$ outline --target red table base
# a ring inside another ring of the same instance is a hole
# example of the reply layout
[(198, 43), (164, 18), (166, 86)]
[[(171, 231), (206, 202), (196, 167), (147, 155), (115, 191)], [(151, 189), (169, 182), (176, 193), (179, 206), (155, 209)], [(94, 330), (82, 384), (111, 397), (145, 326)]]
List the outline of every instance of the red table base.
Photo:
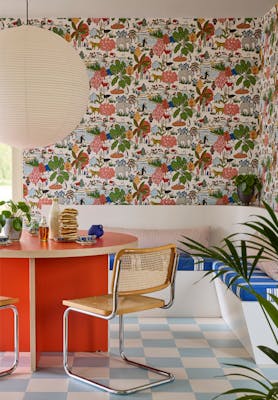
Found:
[[(30, 306), (29, 297), (29, 259), (15, 259), (11, 258), (3, 259), (0, 258), (0, 293), (2, 296), (15, 297), (19, 298), (20, 302), (16, 304), (19, 314), (19, 328), (20, 332), (19, 345), (20, 351), (30, 351), (30, 314), (29, 310)], [(13, 313), (9, 310), (2, 310), (0, 313), (0, 351), (9, 351), (13, 349)]]
[[(62, 351), (62, 318), (65, 308), (62, 304), (62, 300), (103, 294), (107, 293), (108, 278), (107, 255), (94, 256), (61, 258), (35, 258), (36, 290), (36, 341), (37, 353), (44, 352)], [(20, 351), (30, 351), (30, 331), (29, 322), (30, 318), (29, 307), (29, 259), (9, 259), (0, 259), (0, 294), (19, 298), (18, 308), (19, 312)], [(95, 351), (99, 350), (106, 351), (108, 344), (108, 322), (100, 319), (72, 313), (70, 317), (69, 344), (69, 351)], [(13, 327), (12, 314), (7, 310), (2, 310), (0, 316), (0, 351), (8, 351), (13, 349)]]

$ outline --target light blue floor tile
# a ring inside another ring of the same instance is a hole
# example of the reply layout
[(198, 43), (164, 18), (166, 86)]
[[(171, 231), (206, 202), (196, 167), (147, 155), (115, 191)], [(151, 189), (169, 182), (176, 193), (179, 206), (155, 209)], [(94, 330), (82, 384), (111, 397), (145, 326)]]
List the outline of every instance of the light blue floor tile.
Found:
[(213, 351), (209, 348), (181, 348), (183, 349), (178, 349), (179, 352), (182, 357), (214, 357), (214, 355)]
[(42, 392), (26, 392), (24, 396), (24, 400), (66, 400), (67, 398), (67, 392), (62, 392), (64, 393), (58, 392), (46, 392), (48, 393)]
[(161, 367), (174, 367), (183, 367), (181, 360), (179, 358), (169, 357), (146, 357), (146, 363), (158, 368)]
[(131, 366), (132, 367), (126, 368), (110, 368), (110, 379), (147, 379), (148, 377), (148, 371), (140, 368), (136, 368)]
[(204, 336), (202, 332), (196, 331), (173, 331), (172, 334), (173, 335), (175, 339), (182, 339), (187, 338), (185, 339), (196, 338), (204, 338)]
[[(260, 370), (250, 358), (228, 357), (216, 357), (212, 348), (229, 347), (232, 355), (233, 348), (242, 349), (242, 345), (235, 339), (217, 339), (211, 338), (207, 339), (204, 335), (205, 331), (229, 331), (226, 325), (220, 323), (216, 320), (210, 321), (198, 319), (198, 323), (192, 318), (169, 318), (167, 325), (166, 319), (160, 320), (152, 319), (144, 320), (133, 317), (126, 319), (127, 328), (125, 334), (128, 344), (128, 339), (135, 340), (129, 343), (134, 347), (126, 347), (127, 357), (140, 357), (147, 363), (155, 367), (164, 369), (168, 371), (178, 368), (172, 372), (180, 377), (188, 375), (188, 379), (177, 379), (173, 382), (149, 390), (136, 393), (130, 396), (131, 400), (152, 400), (160, 396), (165, 400), (175, 400), (175, 393), (191, 393), (190, 379), (210, 380), (223, 379), (234, 387), (254, 387), (254, 383), (247, 380), (233, 379), (224, 376), (223, 369), (227, 367), (224, 363), (240, 364)], [(34, 373), (30, 375), (31, 379), (52, 380), (64, 378), (68, 384), (68, 392), (26, 392), (23, 400), (65, 400), (69, 397), (68, 393), (73, 392), (76, 400), (83, 399), (99, 397), (103, 393), (104, 399), (119, 400), (120, 396), (107, 394), (87, 384), (68, 378), (63, 370), (61, 353), (44, 353), (40, 361), (49, 364), (53, 355), (53, 362), (56, 367), (43, 367)], [(88, 376), (99, 368), (112, 366), (109, 372), (107, 368), (111, 380), (119, 381), (125, 378), (128, 386), (132, 386), (136, 379), (148, 379), (148, 372), (133, 367), (124, 368), (119, 361), (119, 368), (115, 368), (115, 356), (119, 359), (118, 347), (114, 347), (109, 350), (114, 363), (110, 363), (108, 357), (93, 354), (88, 357), (80, 353), (71, 353), (70, 358), (74, 357), (73, 365), (77, 368), (96, 366), (87, 372)], [(11, 394), (11, 399), (16, 400), (16, 393), (24, 394), (28, 387), (29, 382), (29, 375), (19, 377), (16, 372), (8, 378), (2, 377), (0, 383), (0, 400), (7, 400)], [(168, 355), (168, 349), (178, 351), (179, 357), (145, 357), (144, 349), (154, 350), (156, 354)], [(191, 397), (197, 400), (210, 400), (220, 393), (192, 393)], [(262, 368), (263, 372), (271, 379), (277, 379), (277, 368), (267, 366)], [(210, 357), (213, 362), (212, 368), (203, 368), (202, 362), (194, 362), (194, 359)], [(179, 339), (190, 339), (188, 347), (182, 348), (177, 348), (175, 343), (179, 343)], [(189, 347), (191, 343), (195, 346), (194, 340), (201, 339), (210, 347)], [(111, 337), (118, 337), (114, 321), (112, 324)], [(0, 353), (3, 363), (8, 360), (10, 354)], [(142, 338), (142, 331), (151, 332), (151, 338)], [(225, 396), (225, 400), (235, 400), (235, 395)], [(108, 385), (109, 381), (106, 377), (98, 381)], [(165, 338), (159, 339), (161, 332), (167, 332)], [(195, 324), (196, 330), (192, 328), (187, 324)], [(24, 353), (21, 358), (25, 361), (26, 357)], [(188, 368), (184, 368), (185, 359)], [(249, 373), (245, 369), (241, 373)], [(192, 358), (192, 368), (189, 367)], [(51, 390), (51, 382), (48, 389)], [(217, 367), (220, 362), (221, 368)]]
[(118, 400), (122, 398), (133, 400), (152, 400), (152, 394), (148, 392), (144, 391), (140, 391), (142, 392), (133, 393), (132, 395), (128, 396), (121, 396), (113, 394), (110, 394), (109, 400)]
[[(124, 334), (125, 339), (139, 339), (141, 338), (141, 334), (140, 331), (136, 330), (138, 331), (128, 331), (126, 330), (125, 329)], [(118, 335), (119, 337), (119, 334)]]
[(152, 392), (161, 392), (170, 393), (168, 394), (173, 393), (172, 398), (174, 400), (174, 393), (177, 392), (191, 392), (192, 390), (192, 388), (188, 380), (177, 380), (176, 378), (176, 380), (167, 384), (159, 386), (152, 388)]
[[(125, 353), (127, 356), (127, 357), (131, 356), (132, 357), (144, 357), (144, 349), (141, 347), (126, 347), (125, 349)], [(117, 347), (111, 347), (111, 354), (118, 355), (119, 355), (119, 348)]]
[(229, 357), (226, 358), (220, 357), (219, 356), (218, 361), (219, 363), (225, 367), (227, 363), (228, 364), (231, 364), (242, 365), (246, 366), (250, 368), (258, 369), (258, 367), (252, 359), (245, 359)]
[(28, 379), (17, 379), (13, 376), (9, 377), (3, 377), (1, 378), (0, 387), (0, 392), (24, 392), (26, 389), (28, 385), (29, 381)]
[(207, 341), (211, 347), (216, 348), (226, 347), (227, 348), (242, 348), (242, 345), (240, 341), (236, 339), (207, 339)]
[(210, 379), (222, 377), (224, 376), (224, 373), (222, 369), (218, 368), (187, 368), (186, 371), (189, 379)]
[(261, 371), (269, 380), (278, 381), (278, 366), (275, 367), (269, 368), (267, 368), (261, 367)]
[[(100, 392), (100, 390), (86, 383), (80, 382), (72, 378), (72, 379), (69, 380), (68, 391), (68, 392)], [(103, 379), (97, 378), (96, 381), (101, 383), (102, 384), (109, 385), (109, 380), (107, 379)], [(52, 398), (47, 399), (50, 400), (52, 400)], [(93, 379), (92, 375), (90, 378)], [(92, 394), (92, 400), (93, 398), (93, 393)]]
[(142, 322), (139, 326), (140, 331), (141, 330), (148, 331), (169, 331), (170, 329), (169, 325), (167, 324), (142, 324)]
[[(196, 400), (211, 400), (218, 395), (220, 394), (218, 393), (195, 393)], [(225, 395), (224, 397), (223, 395), (223, 400), (235, 400), (235, 395)]]
[(255, 382), (250, 379), (246, 380), (241, 379), (237, 380), (236, 379), (234, 380), (230, 380), (230, 384), (234, 387), (232, 388), (242, 388), (257, 389), (261, 391), (262, 390), (262, 386)]
[[(129, 331), (125, 330), (124, 335), (125, 339), (132, 338), (132, 339), (139, 338), (139, 339), (141, 338), (141, 334), (140, 331)], [(114, 331), (111, 331), (110, 334), (110, 338), (118, 339), (119, 338), (119, 334), (118, 330)]]
[(162, 339), (156, 338), (158, 339), (144, 339), (142, 340), (143, 344), (143, 347), (159, 347), (168, 348), (172, 347), (175, 348), (175, 341), (170, 339)]

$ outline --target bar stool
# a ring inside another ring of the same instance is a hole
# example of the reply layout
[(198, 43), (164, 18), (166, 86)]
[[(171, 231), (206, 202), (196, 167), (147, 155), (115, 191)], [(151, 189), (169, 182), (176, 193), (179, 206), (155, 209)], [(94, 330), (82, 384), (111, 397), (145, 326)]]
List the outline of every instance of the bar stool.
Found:
[(14, 318), (14, 360), (12, 366), (8, 369), (0, 371), (0, 377), (5, 376), (12, 373), (14, 371), (18, 364), (19, 356), (19, 342), (18, 321), (18, 312), (17, 307), (13, 305), (18, 302), (18, 298), (12, 298), (8, 297), (0, 296), (0, 310), (9, 309), (13, 310)]
[[(115, 258), (113, 271), (112, 294), (69, 300), (63, 300), (63, 303), (67, 308), (64, 313), (63, 355), (64, 369), (69, 376), (83, 382), (85, 382), (97, 388), (111, 393), (125, 395), (170, 382), (174, 380), (174, 375), (170, 372), (159, 369), (149, 365), (142, 364), (128, 358), (124, 351), (124, 330), (123, 315), (129, 313), (137, 312), (155, 308), (168, 308), (173, 304), (175, 277), (177, 261), (175, 245), (170, 244), (161, 247), (140, 249), (125, 249), (118, 252)], [(100, 383), (93, 379), (89, 379), (74, 372), (68, 363), (68, 317), (70, 312), (75, 312), (109, 320), (119, 315), (119, 352), (121, 357), (127, 364), (147, 370), (159, 375), (161, 378), (152, 382), (127, 389), (117, 389)], [(150, 293), (159, 291), (168, 287), (170, 290), (169, 299), (166, 303), (162, 298), (144, 296)]]

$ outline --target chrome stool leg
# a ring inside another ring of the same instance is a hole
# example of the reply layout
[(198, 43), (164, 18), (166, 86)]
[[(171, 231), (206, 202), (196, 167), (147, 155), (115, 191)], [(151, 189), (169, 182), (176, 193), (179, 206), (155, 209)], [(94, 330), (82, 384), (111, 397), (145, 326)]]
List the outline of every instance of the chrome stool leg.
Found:
[(14, 317), (14, 360), (12, 365), (9, 369), (1, 371), (0, 373), (0, 377), (5, 376), (10, 374), (14, 371), (18, 364), (19, 356), (19, 338), (18, 319), (18, 312), (17, 308), (13, 305), (5, 305), (7, 306), (2, 306), (1, 305), (0, 310), (6, 309), (10, 309), (13, 311)]
[(63, 362), (65, 371), (69, 376), (99, 389), (106, 391), (110, 393), (121, 395), (126, 395), (130, 394), (153, 387), (168, 383), (175, 379), (174, 375), (168, 372), (143, 364), (128, 359), (124, 353), (124, 335), (123, 318), (121, 314), (119, 317), (119, 349), (121, 357), (124, 361), (133, 366), (141, 368), (146, 369), (154, 373), (164, 376), (166, 378), (155, 381), (154, 382), (127, 389), (116, 389), (105, 385), (90, 379), (88, 379), (72, 372), (72, 369), (68, 365), (68, 316), (70, 311), (74, 311), (69, 308), (64, 311), (63, 334)]

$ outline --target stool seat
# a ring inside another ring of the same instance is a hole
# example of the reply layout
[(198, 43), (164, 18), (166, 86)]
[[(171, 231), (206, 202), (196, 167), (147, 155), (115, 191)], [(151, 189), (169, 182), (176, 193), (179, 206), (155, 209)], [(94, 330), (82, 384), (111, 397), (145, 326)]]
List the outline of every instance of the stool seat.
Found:
[(15, 304), (19, 302), (18, 298), (13, 298), (2, 296), (0, 296), (0, 307), (3, 306), (4, 306)]
[(18, 302), (18, 298), (7, 297), (5, 296), (0, 296), (0, 310), (10, 309), (13, 313), (14, 317), (14, 359), (13, 363), (10, 368), (6, 369), (0, 371), (0, 377), (2, 377), (10, 374), (14, 371), (18, 364), (19, 354), (19, 343), (18, 322), (18, 311), (15, 305), (14, 304)]

